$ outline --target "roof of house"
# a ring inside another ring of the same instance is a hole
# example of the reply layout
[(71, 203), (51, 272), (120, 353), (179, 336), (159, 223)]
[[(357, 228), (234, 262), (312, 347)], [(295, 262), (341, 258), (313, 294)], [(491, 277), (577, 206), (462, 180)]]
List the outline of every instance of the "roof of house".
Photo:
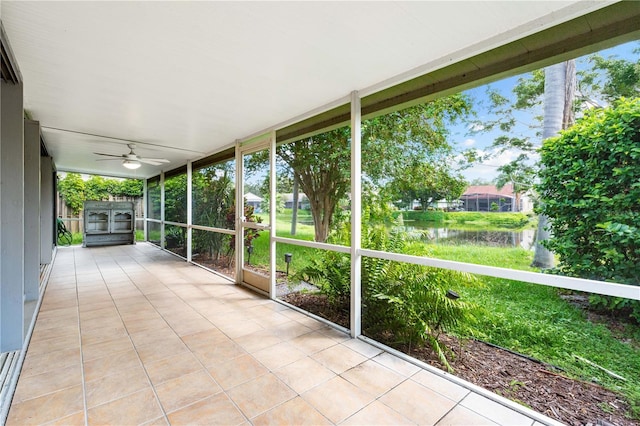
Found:
[(474, 185), (468, 186), (464, 193), (462, 194), (461, 198), (465, 198), (485, 196), (494, 196), (514, 198), (513, 184), (507, 184), (499, 190), (498, 190), (495, 185)]
[(244, 194), (244, 197), (247, 202), (262, 202), (263, 200), (264, 199), (252, 193), (248, 192), (249, 193)]

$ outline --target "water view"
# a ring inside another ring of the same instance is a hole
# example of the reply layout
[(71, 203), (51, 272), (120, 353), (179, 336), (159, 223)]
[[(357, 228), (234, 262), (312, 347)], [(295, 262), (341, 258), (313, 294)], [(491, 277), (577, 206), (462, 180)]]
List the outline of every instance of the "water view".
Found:
[(536, 229), (524, 229), (513, 231), (476, 230), (442, 227), (434, 227), (434, 222), (405, 221), (405, 225), (401, 228), (411, 235), (421, 239), (426, 242), (433, 244), (448, 245), (479, 245), (497, 247), (520, 247), (527, 250), (534, 250)]

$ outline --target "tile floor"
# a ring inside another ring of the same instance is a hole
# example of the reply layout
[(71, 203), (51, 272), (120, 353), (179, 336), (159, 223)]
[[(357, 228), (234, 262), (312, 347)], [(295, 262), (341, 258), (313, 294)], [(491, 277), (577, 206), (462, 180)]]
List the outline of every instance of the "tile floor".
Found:
[(7, 421), (9, 425), (38, 424), (90, 425), (271, 424), (346, 424), (409, 424), (468, 425), (473, 424), (534, 425), (534, 420), (455, 384), (308, 317), (143, 243), (138, 245), (97, 248), (61, 248), (58, 252)]

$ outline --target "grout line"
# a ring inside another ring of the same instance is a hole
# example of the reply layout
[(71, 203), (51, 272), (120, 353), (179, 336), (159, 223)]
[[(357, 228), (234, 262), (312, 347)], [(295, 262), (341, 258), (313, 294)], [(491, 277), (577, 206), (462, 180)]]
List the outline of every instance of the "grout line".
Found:
[(82, 343), (82, 330), (81, 326), (80, 303), (79, 293), (78, 286), (77, 267), (76, 260), (76, 253), (75, 248), (72, 249), (74, 264), (75, 290), (76, 294), (76, 309), (78, 317), (78, 333), (79, 345), (82, 388), (83, 397), (84, 419), (85, 426), (89, 426), (88, 419), (88, 410), (87, 401), (86, 384), (84, 370), (84, 357)]
[[(142, 368), (159, 407), (162, 413), (162, 416), (169, 425), (170, 423), (167, 414), (161, 402), (154, 385), (138, 352), (138, 349), (132, 339), (129, 331), (123, 319), (119, 308), (114, 299), (107, 281), (104, 278), (102, 271), (98, 265), (99, 273), (111, 298), (117, 313), (127, 333), (127, 336), (132, 345), (138, 359), (139, 363)], [(140, 291), (140, 290), (128, 274), (114, 257), (111, 254), (110, 257), (118, 266), (128, 278), (135, 287)], [(133, 256), (129, 255), (130, 258), (135, 260)], [(143, 295), (148, 302), (147, 296), (143, 294)], [(150, 419), (152, 422), (154, 419)]]
[[(246, 415), (229, 395), (222, 385), (214, 378), (206, 367), (199, 358), (195, 355), (190, 347), (183, 342), (182, 338), (165, 319), (164, 316), (148, 298), (148, 296), (140, 291), (154, 309), (186, 346), (189, 352), (201, 366), (208, 376), (220, 387), (221, 391), (244, 418), (247, 422), (251, 423), (250, 419)], [(226, 337), (234, 341), (221, 330), (210, 320), (201, 314), (198, 310), (194, 308), (185, 300), (171, 288), (167, 284), (162, 283), (172, 294), (208, 322)], [(176, 411), (192, 405), (203, 400), (211, 397), (212, 395), (207, 397), (175, 410)], [(156, 276), (144, 266), (134, 259), (144, 270), (154, 276)], [(165, 413), (165, 420), (170, 424), (166, 413), (163, 407), (163, 413)], [(132, 280), (133, 285), (140, 290), (135, 282)], [(245, 349), (241, 347), (243, 351), (250, 355)], [(153, 384), (154, 390), (155, 394), (155, 388)]]

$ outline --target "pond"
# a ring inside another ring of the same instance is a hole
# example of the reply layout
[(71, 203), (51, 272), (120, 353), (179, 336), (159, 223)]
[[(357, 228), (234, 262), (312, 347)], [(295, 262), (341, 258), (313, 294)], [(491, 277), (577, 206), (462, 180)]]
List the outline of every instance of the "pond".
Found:
[(508, 231), (476, 230), (442, 227), (434, 227), (434, 222), (405, 221), (405, 225), (402, 227), (406, 232), (431, 244), (450, 245), (478, 245), (498, 247), (520, 247), (527, 250), (534, 250), (536, 229), (525, 229), (514, 231)]

